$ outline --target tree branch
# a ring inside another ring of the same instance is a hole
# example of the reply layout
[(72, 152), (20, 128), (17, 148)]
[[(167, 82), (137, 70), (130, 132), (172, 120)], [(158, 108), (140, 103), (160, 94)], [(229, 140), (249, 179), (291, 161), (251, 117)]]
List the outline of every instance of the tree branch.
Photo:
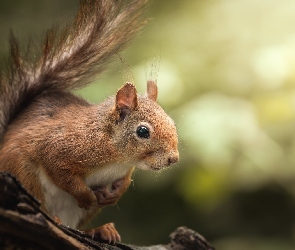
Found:
[(205, 238), (196, 232), (185, 227), (180, 227), (173, 232), (170, 236), (170, 243), (166, 245), (160, 245), (144, 247), (134, 246), (119, 243), (112, 245), (102, 242), (98, 242), (93, 240), (80, 231), (55, 223), (55, 221), (40, 209), (40, 203), (24, 189), (18, 181), (14, 177), (7, 173), (0, 173), (0, 246), (4, 246), (0, 249), (28, 249), (37, 250), (46, 249), (51, 250), (55, 249), (76, 250), (93, 250), (91, 249), (101, 250), (168, 250), (172, 249), (177, 250), (213, 250), (214, 248), (207, 242)]

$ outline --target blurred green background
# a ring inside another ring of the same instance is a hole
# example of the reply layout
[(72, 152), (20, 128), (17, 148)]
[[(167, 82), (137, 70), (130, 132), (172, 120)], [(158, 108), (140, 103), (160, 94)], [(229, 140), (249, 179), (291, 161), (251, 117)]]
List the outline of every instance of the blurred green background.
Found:
[[(121, 54), (128, 66), (122, 64), (118, 58), (94, 84), (77, 93), (94, 102), (98, 102), (112, 94), (128, 79), (133, 79), (142, 94), (145, 90), (145, 82), (149, 74), (158, 75), (159, 102), (175, 121), (179, 132), (181, 161), (173, 168), (160, 173), (136, 171), (133, 184), (117, 206), (106, 208), (92, 225), (114, 221), (124, 241), (132, 244), (147, 245), (168, 242), (167, 235), (177, 227), (184, 225), (200, 232), (219, 250), (264, 250), (292, 250), (295, 245), (295, 56), (295, 2), (291, 0), (276, 1), (272, 0), (172, 0), (168, 1), (152, 1), (145, 15), (151, 18), (150, 22), (125, 52)], [(2, 65), (8, 50), (8, 34), (11, 27), (24, 46), (30, 37), (39, 43), (41, 35), (54, 23), (63, 23), (72, 18), (77, 8), (77, 0), (16, 0), (12, 1), (0, 0), (0, 21)]]

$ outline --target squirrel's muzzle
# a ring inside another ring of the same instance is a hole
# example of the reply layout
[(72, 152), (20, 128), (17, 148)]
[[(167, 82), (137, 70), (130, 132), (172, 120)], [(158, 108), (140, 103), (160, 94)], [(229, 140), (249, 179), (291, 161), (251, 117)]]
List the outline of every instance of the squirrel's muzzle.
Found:
[(179, 153), (177, 152), (178, 153), (168, 158), (168, 164), (169, 166), (178, 162), (179, 160)]

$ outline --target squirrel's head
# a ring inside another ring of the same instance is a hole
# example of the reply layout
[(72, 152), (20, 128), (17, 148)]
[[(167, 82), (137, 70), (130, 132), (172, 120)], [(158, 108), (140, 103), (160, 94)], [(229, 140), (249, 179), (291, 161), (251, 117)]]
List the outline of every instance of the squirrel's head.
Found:
[(156, 83), (153, 81), (147, 81), (147, 92), (145, 96), (138, 95), (135, 86), (130, 83), (126, 83), (117, 93), (115, 97), (115, 105), (112, 111), (112, 117), (114, 117), (115, 123), (113, 130), (113, 137), (114, 143), (127, 162), (132, 158), (131, 162), (141, 169), (150, 170), (160, 170), (171, 165), (179, 161), (178, 142), (178, 138), (176, 128), (174, 122), (156, 102), (158, 92)]

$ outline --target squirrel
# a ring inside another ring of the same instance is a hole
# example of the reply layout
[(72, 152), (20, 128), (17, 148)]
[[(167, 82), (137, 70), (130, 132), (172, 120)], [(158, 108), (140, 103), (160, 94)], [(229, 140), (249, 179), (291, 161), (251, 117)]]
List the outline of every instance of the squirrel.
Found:
[[(157, 171), (168, 167), (179, 161), (177, 130), (174, 123), (156, 101), (158, 92), (156, 80), (148, 80), (146, 95), (138, 95), (134, 83), (126, 82), (115, 95), (98, 104), (91, 104), (69, 91), (80, 88), (88, 84), (103, 71), (112, 58), (127, 45), (133, 35), (139, 31), (146, 21), (142, 17), (142, 11), (149, 0), (81, 0), (75, 20), (62, 29), (51, 29), (47, 31), (39, 57), (36, 51), (29, 47), (25, 53), (20, 51), (17, 39), (11, 32), (10, 39), (10, 61), (6, 71), (0, 72), (0, 171), (9, 172), (16, 177), (25, 188), (40, 201), (43, 210), (62, 224), (79, 229), (103, 207), (116, 204), (130, 184), (134, 168)], [(120, 236), (112, 222), (100, 227), (84, 231), (89, 235), (113, 242), (120, 241)]]

